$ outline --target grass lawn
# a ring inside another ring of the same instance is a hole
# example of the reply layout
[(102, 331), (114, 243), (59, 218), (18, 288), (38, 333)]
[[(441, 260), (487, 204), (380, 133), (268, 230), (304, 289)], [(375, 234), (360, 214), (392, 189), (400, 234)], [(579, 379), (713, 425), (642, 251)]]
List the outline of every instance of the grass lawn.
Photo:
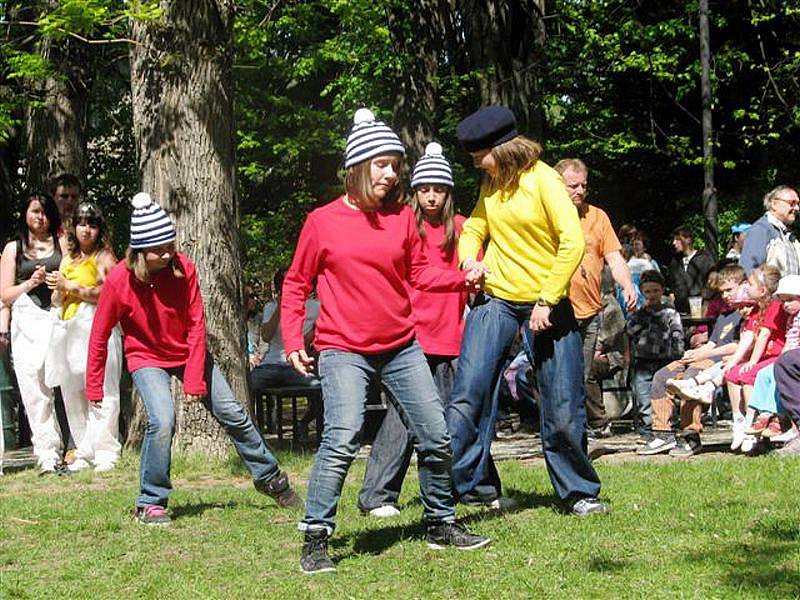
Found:
[[(175, 489), (170, 507), (175, 520), (170, 528), (148, 528), (131, 521), (130, 513), (137, 489), (137, 461), (129, 456), (116, 472), (105, 474), (81, 473), (69, 478), (39, 478), (33, 469), (0, 477), (0, 598), (318, 598), (800, 598), (800, 460), (768, 456), (753, 458), (714, 455), (686, 462), (664, 461), (597, 462), (606, 497), (614, 507), (612, 515), (582, 520), (555, 512), (550, 484), (542, 461), (499, 463), (507, 492), (520, 502), (520, 510), (501, 516), (476, 509), (458, 511), (475, 531), (493, 537), (492, 546), (475, 552), (430, 551), (422, 540), (415, 476), (411, 473), (404, 490), (402, 515), (397, 520), (376, 522), (359, 515), (355, 502), (365, 463), (355, 463), (344, 490), (332, 552), (340, 571), (335, 575), (302, 576), (298, 564), (301, 536), (295, 527), (299, 514), (278, 509), (271, 500), (256, 493), (237, 462), (207, 464), (197, 459), (175, 460), (173, 467)], [(283, 464), (304, 493), (312, 457), (282, 454)]]

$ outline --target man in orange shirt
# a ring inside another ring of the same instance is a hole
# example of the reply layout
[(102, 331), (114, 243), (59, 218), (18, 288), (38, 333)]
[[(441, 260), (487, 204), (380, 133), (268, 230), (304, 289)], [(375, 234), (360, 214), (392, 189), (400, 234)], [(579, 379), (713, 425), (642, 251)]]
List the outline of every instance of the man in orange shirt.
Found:
[[(621, 246), (608, 216), (603, 210), (586, 202), (588, 183), (588, 169), (581, 159), (570, 158), (559, 161), (554, 167), (562, 176), (570, 196), (578, 211), (585, 240), (585, 253), (581, 263), (571, 279), (569, 295), (580, 329), (583, 342), (584, 380), (589, 380), (596, 347), (602, 312), (601, 279), (604, 266), (608, 265), (615, 282), (620, 285), (629, 311), (635, 310), (637, 300), (637, 293), (627, 264), (621, 253)], [(587, 421), (591, 435), (602, 436), (610, 434), (610, 428), (602, 401), (592, 400), (587, 393), (586, 399)]]

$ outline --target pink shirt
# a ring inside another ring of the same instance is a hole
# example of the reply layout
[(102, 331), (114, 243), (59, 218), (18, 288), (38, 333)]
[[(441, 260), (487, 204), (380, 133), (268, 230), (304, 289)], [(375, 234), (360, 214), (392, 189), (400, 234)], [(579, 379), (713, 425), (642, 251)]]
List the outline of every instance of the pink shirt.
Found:
[(184, 389), (187, 394), (205, 395), (207, 391), (204, 371), (206, 352), (206, 333), (203, 305), (194, 264), (184, 255), (176, 253), (176, 260), (185, 277), (176, 279), (171, 268), (165, 268), (145, 283), (138, 281), (124, 261), (119, 262), (107, 276), (99, 299), (90, 334), (86, 381), (86, 396), (89, 401), (102, 401), (108, 340), (114, 327), (119, 323), (124, 333), (124, 349), (129, 371), (147, 367), (171, 368), (184, 367)]
[(406, 284), (429, 291), (450, 292), (464, 289), (464, 274), (451, 269), (443, 270), (430, 265), (425, 255), (412, 210), (407, 206), (398, 204), (368, 212), (351, 208), (340, 197), (309, 214), (301, 232), (292, 264), (284, 280), (281, 307), (281, 326), (286, 354), (304, 348), (302, 329), (305, 311), (305, 300), (315, 282), (320, 305), (320, 315), (316, 323), (315, 347), (319, 350), (338, 349), (364, 354), (377, 354), (401, 347), (414, 337), (414, 325), (411, 318), (411, 305)]
[[(467, 299), (467, 291), (441, 293), (424, 291), (409, 287), (412, 309), (412, 315), (418, 341), (426, 355), (455, 356), (459, 355), (464, 326), (464, 311)], [(431, 265), (444, 269), (458, 271), (459, 263), (456, 244), (451, 252), (447, 253), (439, 247), (444, 238), (446, 228), (442, 225), (434, 226), (424, 221), (426, 235), (422, 242), (423, 250)], [(465, 218), (460, 215), (455, 215), (456, 233), (460, 234)]]
[(789, 324), (786, 335), (786, 340), (784, 348), (784, 351), (792, 350), (800, 348), (800, 312), (799, 312), (789, 316)]

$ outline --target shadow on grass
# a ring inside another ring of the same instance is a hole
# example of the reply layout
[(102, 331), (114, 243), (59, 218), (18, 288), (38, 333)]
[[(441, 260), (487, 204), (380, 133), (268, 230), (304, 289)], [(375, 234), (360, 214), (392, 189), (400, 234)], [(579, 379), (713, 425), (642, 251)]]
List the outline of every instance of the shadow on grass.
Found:
[(226, 502), (205, 502), (175, 506), (171, 510), (173, 519), (177, 519), (187, 517), (199, 516), (209, 510), (215, 510), (239, 507), (242, 503), (231, 501)]
[(587, 567), (590, 571), (602, 573), (612, 573), (621, 571), (630, 567), (633, 563), (633, 561), (626, 559), (622, 559), (603, 557), (594, 557), (588, 561)]

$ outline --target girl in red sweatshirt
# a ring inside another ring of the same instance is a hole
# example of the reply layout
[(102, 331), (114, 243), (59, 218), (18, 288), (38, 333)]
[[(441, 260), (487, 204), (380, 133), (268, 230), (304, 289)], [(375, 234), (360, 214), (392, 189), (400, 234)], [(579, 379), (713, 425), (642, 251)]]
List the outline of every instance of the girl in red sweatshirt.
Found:
[[(428, 261), (437, 267), (458, 271), (457, 241), (465, 218), (455, 214), (452, 192), (454, 185), (452, 170), (439, 144), (434, 142), (427, 145), (425, 153), (416, 164), (411, 179), (412, 195), (409, 203), (414, 212), (418, 232), (422, 240), (422, 247)], [(442, 403), (445, 407), (449, 399), (464, 326), (464, 314), (467, 298), (466, 290), (446, 293), (423, 291), (407, 286), (411, 301), (416, 337), (424, 353)], [(399, 515), (397, 505), (402, 485), (413, 451), (413, 439), (396, 409), (391, 404), (372, 446), (358, 503), (361, 511), (379, 518)]]
[(234, 396), (225, 378), (206, 349), (206, 334), (203, 305), (194, 264), (175, 249), (175, 229), (166, 212), (145, 193), (139, 193), (133, 199), (130, 246), (125, 259), (108, 274), (98, 302), (89, 342), (86, 394), (88, 401), (97, 403), (102, 401), (108, 337), (118, 323), (124, 334), (124, 351), (133, 381), (142, 399), (148, 419), (141, 451), (140, 494), (137, 500), (135, 516), (142, 523), (150, 525), (167, 525), (171, 521), (166, 509), (171, 487), (170, 477), (171, 443), (175, 428), (175, 406), (170, 387), (171, 376), (182, 379), (187, 403), (200, 400), (224, 428), (254, 479), (255, 489), (274, 498), (280, 506), (302, 506), (302, 501), (293, 492), (287, 479), (248, 415)]
[(420, 487), (429, 547), (438, 549), (449, 545), (468, 550), (488, 544), (488, 538), (472, 535), (456, 522), (449, 472), (451, 457), (444, 413), (426, 359), (416, 338), (407, 284), (426, 291), (459, 292), (480, 282), (477, 273), (435, 268), (426, 259), (412, 209), (402, 204), (400, 173), (404, 149), (397, 135), (367, 109), (358, 110), (347, 142), (345, 195), (314, 211), (306, 218), (291, 267), (284, 281), (281, 309), (281, 324), (288, 361), (301, 373), (308, 374), (314, 361), (306, 354), (302, 328), (306, 299), (315, 282), (321, 309), (316, 325), (315, 347), (320, 350), (319, 371), (323, 396), (325, 428), (308, 485), (306, 514), (299, 527), (306, 535), (300, 563), (305, 574), (336, 570), (327, 553), (327, 541), (334, 528), (336, 510), (347, 471), (358, 450), (369, 384), (379, 378), (414, 436), (419, 462)]

